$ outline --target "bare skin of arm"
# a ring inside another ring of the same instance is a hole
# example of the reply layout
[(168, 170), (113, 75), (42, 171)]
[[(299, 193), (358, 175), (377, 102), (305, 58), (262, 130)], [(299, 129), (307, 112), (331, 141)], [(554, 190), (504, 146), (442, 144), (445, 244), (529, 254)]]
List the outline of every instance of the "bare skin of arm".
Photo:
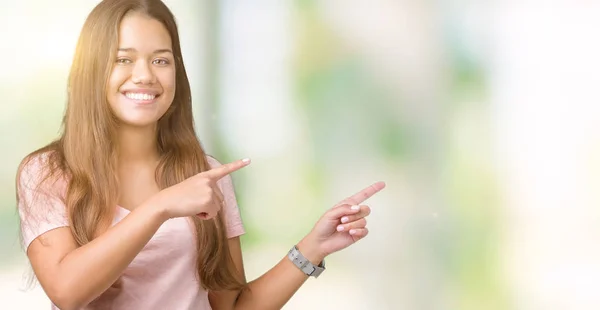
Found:
[(76, 309), (88, 304), (111, 286), (151, 238), (166, 219), (155, 205), (148, 203), (137, 208), (121, 221), (100, 236), (84, 246), (78, 247), (68, 227), (62, 227), (46, 232), (34, 240), (28, 248), (27, 253), (34, 271), (41, 285), (53, 303), (63, 310)]
[[(299, 251), (316, 266), (328, 255), (347, 247), (368, 235), (365, 217), (370, 214), (370, 208), (360, 204), (385, 187), (385, 183), (378, 182), (354, 195), (343, 200), (324, 214), (310, 233), (297, 244)], [(246, 289), (238, 291), (228, 291), (210, 292), (209, 296), (212, 308), (216, 310), (269, 310), (281, 309), (309, 277), (305, 274), (290, 261), (286, 256), (276, 265), (260, 277), (248, 283)], [(245, 278), (239, 238), (232, 238), (229, 242), (233, 259), (241, 273), (240, 277)]]
[(248, 165), (249, 161), (239, 160), (196, 175), (178, 184), (161, 191), (136, 208), (121, 221), (87, 244), (78, 247), (68, 227), (61, 227), (47, 232), (37, 237), (27, 249), (27, 254), (37, 278), (52, 302), (63, 310), (77, 309), (86, 305), (103, 293), (113, 284), (166, 220), (170, 218), (200, 215), (205, 219), (210, 219), (217, 215), (221, 205), (214, 203), (221, 199), (215, 190), (216, 182), (225, 176)]

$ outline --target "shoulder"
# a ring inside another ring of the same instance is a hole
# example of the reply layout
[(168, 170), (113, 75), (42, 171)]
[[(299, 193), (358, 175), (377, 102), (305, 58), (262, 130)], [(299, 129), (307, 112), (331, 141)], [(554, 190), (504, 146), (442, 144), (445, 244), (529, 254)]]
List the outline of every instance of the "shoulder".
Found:
[(42, 152), (38, 153), (34, 152), (34, 153), (28, 155), (23, 159), (19, 165), (17, 173), (17, 180), (28, 180), (32, 179), (37, 176), (45, 174), (49, 171), (49, 159), (52, 153), (48, 152)]
[(16, 176), (16, 182), (19, 190), (26, 189), (33, 189), (39, 187), (44, 183), (44, 186), (52, 186), (58, 181), (63, 181), (62, 174), (59, 170), (55, 151), (36, 151), (26, 156), (19, 165)]

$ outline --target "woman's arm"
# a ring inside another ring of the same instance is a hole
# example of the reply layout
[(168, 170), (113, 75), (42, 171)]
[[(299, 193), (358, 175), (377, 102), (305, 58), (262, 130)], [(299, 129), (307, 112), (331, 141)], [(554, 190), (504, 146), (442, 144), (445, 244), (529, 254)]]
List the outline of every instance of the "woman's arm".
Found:
[(118, 278), (129, 264), (147, 243), (166, 219), (158, 206), (151, 201), (139, 206), (122, 220), (97, 238), (85, 245), (78, 247), (68, 227), (61, 227), (42, 234), (31, 243), (27, 250), (27, 254), (37, 278), (48, 296), (54, 304), (63, 310), (77, 309), (88, 304), (110, 287)]
[[(211, 307), (215, 310), (248, 309), (280, 309), (293, 295), (308, 278), (302, 271), (292, 264), (286, 256), (274, 267), (262, 276), (248, 284), (247, 288), (243, 291), (210, 291), (209, 296)], [(241, 247), (239, 237), (229, 239), (229, 245), (234, 262), (240, 273), (241, 278), (245, 283), (245, 277)], [(301, 242), (297, 245), (299, 249), (313, 264), (317, 265), (323, 260), (313, 249), (312, 252), (305, 242)]]
[[(295, 266), (285, 257), (276, 266), (259, 278), (249, 283), (245, 292), (241, 291), (210, 291), (209, 296), (211, 307), (215, 310), (248, 309), (280, 309), (293, 295), (306, 280), (308, 276)], [(239, 236), (229, 239), (229, 245), (234, 262), (240, 273), (241, 280), (245, 283), (245, 277), (240, 240)], [(319, 254), (309, 248), (305, 242), (299, 242), (298, 247), (302, 253), (307, 253), (307, 257), (315, 257), (314, 259), (310, 259), (313, 264), (318, 265), (323, 259), (319, 259)]]
[[(37, 237), (29, 246), (27, 252), (36, 275), (50, 299), (63, 310), (75, 309), (87, 305), (112, 285), (167, 218), (196, 214), (203, 212), (209, 215), (213, 213), (209, 208), (215, 200), (212, 194), (212, 184), (224, 176), (247, 165), (249, 161), (238, 161), (200, 174), (161, 192), (137, 208), (117, 224), (88, 244), (78, 248), (68, 229), (63, 227), (49, 231)], [(383, 188), (384, 183), (378, 183), (341, 202), (327, 212), (317, 223), (311, 232), (298, 246), (300, 251), (315, 264), (328, 254), (339, 251), (367, 235), (365, 216), (371, 211), (367, 206), (355, 206)], [(290, 262), (284, 258), (280, 263), (256, 280), (248, 284), (246, 289), (239, 292), (217, 292), (211, 295), (211, 301), (216, 298), (214, 309), (280, 309), (303, 283), (307, 277)], [(243, 279), (243, 268), (239, 238), (235, 238), (230, 241), (233, 257)], [(345, 223), (342, 230), (336, 230), (340, 223)], [(199, 189), (205, 189), (203, 195), (198, 195)], [(172, 202), (182, 197), (188, 197), (182, 201)], [(170, 201), (171, 208), (166, 207), (166, 201)]]
[(35, 273), (42, 286), (52, 301), (63, 310), (76, 309), (86, 305), (96, 298), (111, 286), (167, 219), (177, 217), (185, 217), (200, 214), (206, 219), (210, 219), (218, 214), (220, 204), (215, 203), (219, 198), (213, 188), (219, 179), (249, 164), (249, 160), (239, 160), (195, 175), (175, 185), (160, 191), (130, 213), (125, 218), (89, 243), (78, 248), (68, 228), (64, 227), (54, 229), (40, 235), (28, 246), (27, 253)]
[[(379, 182), (344, 200), (324, 214), (312, 230), (297, 246), (300, 252), (314, 265), (318, 265), (327, 255), (338, 251), (351, 245), (364, 237), (368, 234), (365, 217), (370, 214), (370, 208), (366, 206), (356, 207), (361, 203), (385, 187), (384, 182)], [(286, 256), (274, 267), (257, 279), (247, 284), (247, 288), (237, 292), (211, 292), (209, 296), (212, 308), (216, 310), (259, 310), (281, 309), (307, 279), (309, 277), (292, 263)], [(243, 274), (243, 266), (239, 238), (232, 238), (229, 243), (234, 261)], [(338, 229), (341, 225), (342, 229)]]
[[(304, 283), (309, 277), (292, 263), (286, 256), (280, 262), (267, 272), (260, 277), (248, 284), (248, 289), (241, 291), (233, 309), (239, 310), (246, 309), (281, 309)], [(310, 245), (305, 239), (297, 245), (300, 252), (316, 266), (324, 259), (323, 255), (318, 253), (315, 247)]]

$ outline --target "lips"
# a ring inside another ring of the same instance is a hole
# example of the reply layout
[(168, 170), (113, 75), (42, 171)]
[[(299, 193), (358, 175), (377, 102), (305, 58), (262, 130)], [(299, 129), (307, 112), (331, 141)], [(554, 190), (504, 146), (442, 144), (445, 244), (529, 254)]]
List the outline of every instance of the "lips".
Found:
[(154, 102), (156, 98), (157, 98), (161, 95), (158, 91), (150, 89), (131, 89), (127, 90), (121, 91), (121, 94), (128, 99), (138, 104), (150, 104)]
[(152, 100), (156, 98), (158, 96), (154, 94), (153, 94), (137, 92), (125, 92), (124, 94), (127, 98), (135, 100)]

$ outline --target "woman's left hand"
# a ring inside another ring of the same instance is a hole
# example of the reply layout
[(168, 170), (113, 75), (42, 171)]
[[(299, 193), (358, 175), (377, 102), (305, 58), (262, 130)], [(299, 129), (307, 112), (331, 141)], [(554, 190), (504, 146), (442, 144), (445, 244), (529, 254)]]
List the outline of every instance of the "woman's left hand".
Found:
[(361, 204), (366, 200), (386, 187), (384, 182), (378, 182), (345, 199), (340, 202), (322, 216), (311, 231), (298, 245), (299, 250), (310, 260), (314, 262), (319, 262), (330, 254), (341, 250), (347, 247), (365, 237), (368, 233), (366, 217), (370, 214), (371, 210), (368, 206)]

